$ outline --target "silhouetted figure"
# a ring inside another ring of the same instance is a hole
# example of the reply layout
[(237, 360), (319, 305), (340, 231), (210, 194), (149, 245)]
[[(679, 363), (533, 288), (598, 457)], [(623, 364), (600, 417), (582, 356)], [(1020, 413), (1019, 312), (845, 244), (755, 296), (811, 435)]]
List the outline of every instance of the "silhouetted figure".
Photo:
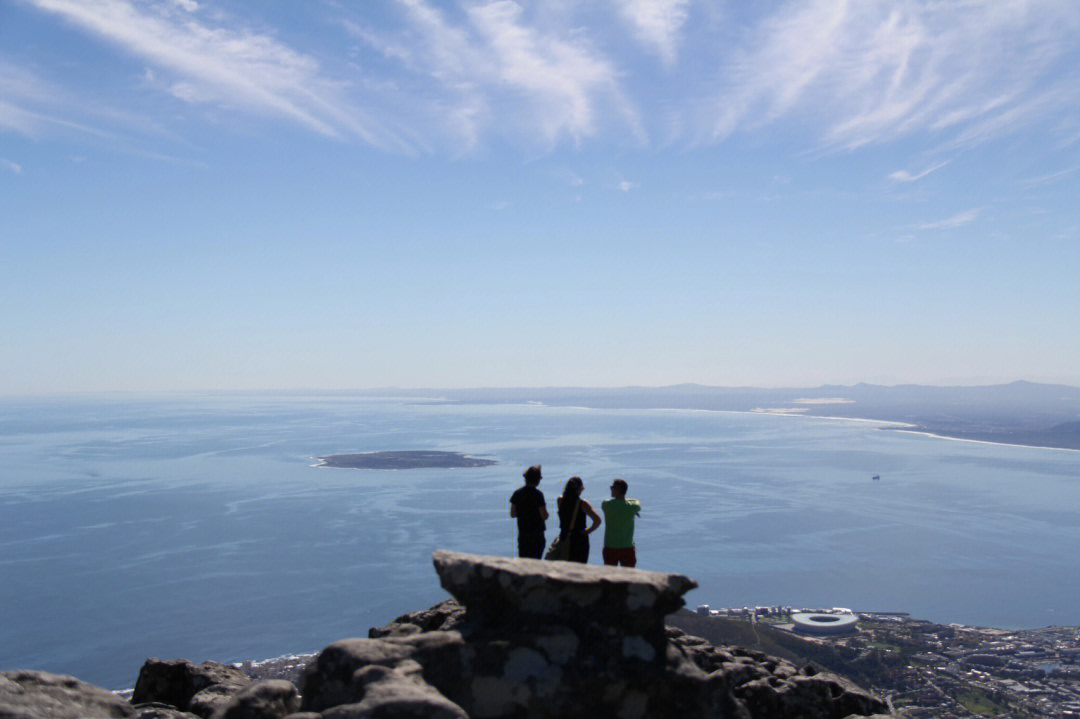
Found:
[(518, 527), (518, 551), (520, 557), (540, 559), (544, 553), (546, 521), (549, 515), (543, 493), (538, 488), (542, 476), (540, 464), (527, 468), (523, 474), (525, 485), (514, 492), (510, 499), (510, 516), (517, 519)]
[(628, 487), (624, 479), (615, 479), (611, 486), (611, 498), (604, 500), (601, 505), (605, 520), (603, 559), (606, 565), (636, 566), (636, 550), (633, 537), (635, 518), (640, 515), (641, 505), (637, 499), (625, 499)]
[[(590, 548), (588, 536), (600, 526), (601, 519), (589, 502), (581, 498), (584, 487), (581, 477), (573, 476), (567, 482), (562, 495), (558, 499), (558, 513), (560, 521), (560, 536), (569, 538), (569, 550), (567, 560), (583, 563), (587, 562)], [(586, 529), (586, 515), (593, 521)]]

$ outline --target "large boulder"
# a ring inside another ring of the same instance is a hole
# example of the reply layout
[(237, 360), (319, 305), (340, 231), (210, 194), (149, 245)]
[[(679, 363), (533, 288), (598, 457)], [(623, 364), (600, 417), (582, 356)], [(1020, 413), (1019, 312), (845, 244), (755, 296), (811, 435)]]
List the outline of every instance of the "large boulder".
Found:
[(494, 625), (553, 620), (572, 626), (595, 624), (617, 627), (628, 633), (649, 634), (662, 630), (664, 617), (685, 605), (681, 596), (698, 585), (695, 581), (683, 575), (645, 571), (627, 568), (589, 565), (572, 562), (517, 559), (466, 554), (441, 550), (434, 553), (433, 561), (443, 587), (461, 603), (472, 617)]
[(353, 681), (364, 697), (358, 702), (331, 708), (322, 713), (323, 719), (469, 719), (469, 715), (459, 706), (451, 702), (422, 678), (422, 667), (414, 660), (406, 660), (391, 669), (383, 666), (374, 665), (358, 670)]
[(137, 713), (134, 707), (113, 692), (91, 685), (69, 676), (52, 674), (39, 671), (17, 670), (0, 672), (0, 719), (118, 719), (135, 718)]
[(438, 631), (447, 631), (452, 629), (464, 620), (465, 608), (456, 599), (449, 599), (434, 606), (429, 609), (408, 613), (399, 617), (386, 626), (369, 629), (368, 637), (373, 639), (391, 636), (407, 636), (421, 632)]
[(195, 693), (186, 707), (189, 712), (196, 715), (202, 719), (209, 719), (220, 709), (226, 706), (244, 687), (240, 685), (224, 683), (217, 683), (209, 686)]
[(335, 706), (360, 703), (367, 697), (372, 678), (364, 671), (372, 667), (395, 669), (411, 661), (419, 666), (423, 676), (409, 678), (447, 686), (453, 682), (455, 678), (466, 674), (469, 669), (461, 664), (466, 648), (465, 643), (460, 634), (455, 632), (430, 632), (417, 635), (379, 639), (348, 639), (335, 642), (322, 651), (308, 667), (300, 680), (303, 710), (320, 712)]
[(296, 688), (291, 682), (284, 680), (261, 680), (251, 683), (233, 696), (212, 715), (212, 719), (280, 719), (297, 711), (300, 706), (300, 699)]
[(403, 616), (389, 626), (372, 630), (369, 639), (346, 639), (328, 646), (307, 668), (300, 682), (304, 711), (320, 712), (324, 718), (441, 716), (508, 719), (512, 717), (649, 719), (654, 717), (768, 719), (779, 717), (838, 719), (885, 710), (884, 703), (845, 681), (744, 649), (715, 647), (706, 641), (663, 626), (664, 615), (683, 605), (682, 594), (696, 584), (685, 576), (636, 570), (436, 552), (433, 559), (443, 585), (458, 600)]
[(167, 660), (152, 658), (146, 661), (140, 671), (131, 699), (131, 704), (158, 703), (168, 705), (196, 714), (204, 719), (251, 681), (243, 671), (235, 667), (210, 661), (197, 665), (185, 659)]

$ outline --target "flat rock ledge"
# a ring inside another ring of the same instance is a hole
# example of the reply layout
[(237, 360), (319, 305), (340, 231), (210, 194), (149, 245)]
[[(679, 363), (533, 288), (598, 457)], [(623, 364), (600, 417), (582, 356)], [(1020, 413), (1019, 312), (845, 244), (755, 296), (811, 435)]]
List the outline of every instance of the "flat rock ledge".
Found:
[(140, 719), (484, 719), (843, 719), (886, 712), (886, 704), (844, 679), (736, 646), (719, 647), (662, 624), (664, 615), (682, 606), (682, 595), (697, 584), (682, 575), (438, 551), (432, 557), (441, 582), (455, 597), (426, 610), (405, 614), (387, 626), (370, 629), (368, 638), (342, 639), (326, 647), (305, 668), (297, 686), (281, 679), (254, 680), (237, 667), (210, 662), (197, 665), (185, 660), (148, 660), (142, 669), (131, 701), (73, 678), (32, 671), (0, 672), (0, 719), (94, 719), (110, 717)]
[(441, 550), (434, 553), (433, 561), (442, 586), (476, 618), (492, 624), (515, 624), (523, 622), (552, 621), (573, 626), (595, 624), (619, 628), (629, 634), (662, 634), (664, 617), (685, 605), (681, 595), (698, 586), (695, 581), (683, 575), (576, 563), (465, 554)]

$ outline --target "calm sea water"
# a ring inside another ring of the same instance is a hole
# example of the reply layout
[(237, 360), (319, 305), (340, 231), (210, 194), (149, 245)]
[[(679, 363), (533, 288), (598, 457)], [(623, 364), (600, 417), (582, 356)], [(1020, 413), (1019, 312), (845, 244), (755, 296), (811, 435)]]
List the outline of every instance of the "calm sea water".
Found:
[[(686, 573), (700, 582), (688, 604), (844, 606), (859, 610), (904, 611), (935, 621), (1010, 627), (1080, 624), (1080, 453), (961, 442), (880, 430), (872, 423), (713, 412), (610, 410), (517, 406), (457, 406), (406, 401), (251, 396), (110, 400), (7, 402), (0, 404), (0, 669), (35, 668), (73, 675), (111, 688), (130, 687), (147, 656), (235, 661), (311, 651), (445, 598), (429, 560), (434, 548), (509, 555), (515, 548), (507, 501), (526, 465), (543, 463), (549, 507), (571, 473), (585, 478), (587, 499), (601, 500), (612, 477), (623, 476), (645, 508), (636, 533), (641, 568)], [(385, 471), (314, 468), (313, 457), (332, 453), (411, 449), (455, 450), (499, 461), (494, 467)]]

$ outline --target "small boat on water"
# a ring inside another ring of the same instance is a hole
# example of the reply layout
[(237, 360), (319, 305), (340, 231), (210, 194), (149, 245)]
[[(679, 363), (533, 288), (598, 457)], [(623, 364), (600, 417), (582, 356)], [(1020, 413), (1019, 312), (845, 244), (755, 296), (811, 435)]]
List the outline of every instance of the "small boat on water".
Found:
[(873, 474), (872, 480), (877, 481), (881, 480), (880, 479), (880, 475), (875, 474), (874, 476)]

